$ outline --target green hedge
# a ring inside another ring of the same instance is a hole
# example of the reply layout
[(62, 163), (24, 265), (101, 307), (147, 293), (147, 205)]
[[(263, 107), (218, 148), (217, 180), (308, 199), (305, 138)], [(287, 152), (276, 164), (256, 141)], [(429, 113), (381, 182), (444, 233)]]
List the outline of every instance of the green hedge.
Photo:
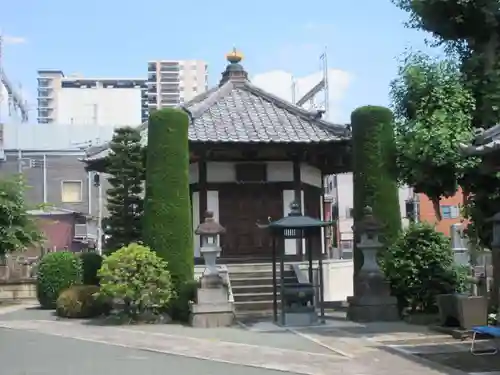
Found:
[[(379, 219), (384, 227), (381, 238), (386, 246), (392, 244), (396, 239), (401, 229), (401, 217), (396, 174), (394, 130), (392, 113), (387, 107), (366, 106), (356, 109), (351, 115), (353, 151), (354, 220), (359, 221), (364, 215), (364, 208), (368, 206), (372, 207), (374, 216)], [(355, 273), (362, 267), (362, 255), (355, 245), (354, 251)]]
[(78, 254), (82, 262), (83, 274), (83, 278), (82, 282), (86, 285), (99, 285), (99, 281), (98, 272), (101, 267), (103, 259), (102, 256), (97, 253), (93, 252), (86, 252)]
[(39, 264), (37, 276), (37, 297), (41, 307), (48, 309), (52, 309), (56, 308), (56, 302), (61, 292), (73, 285), (82, 283), (82, 268), (81, 259), (71, 252), (63, 251), (60, 252), (54, 252), (44, 255)]
[(146, 189), (143, 231), (145, 244), (168, 262), (168, 266), (176, 291), (184, 283), (193, 279), (194, 275), (193, 236), (189, 187), (189, 159), (188, 136), (189, 119), (187, 114), (182, 110), (167, 108), (152, 113), (149, 118), (146, 166)]

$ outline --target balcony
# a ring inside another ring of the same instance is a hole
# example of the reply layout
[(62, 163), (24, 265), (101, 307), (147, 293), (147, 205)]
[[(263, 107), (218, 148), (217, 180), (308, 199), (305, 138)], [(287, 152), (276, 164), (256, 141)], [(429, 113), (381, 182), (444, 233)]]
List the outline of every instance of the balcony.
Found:
[(38, 99), (38, 108), (40, 108), (47, 109), (51, 107), (51, 99)]
[(53, 94), (53, 90), (51, 89), (39, 89), (38, 92), (38, 98), (51, 98)]
[(51, 87), (52, 80), (47, 78), (38, 78), (38, 87), (41, 88), (47, 88)]
[(148, 63), (148, 72), (156, 72), (157, 66), (157, 64), (155, 63)]

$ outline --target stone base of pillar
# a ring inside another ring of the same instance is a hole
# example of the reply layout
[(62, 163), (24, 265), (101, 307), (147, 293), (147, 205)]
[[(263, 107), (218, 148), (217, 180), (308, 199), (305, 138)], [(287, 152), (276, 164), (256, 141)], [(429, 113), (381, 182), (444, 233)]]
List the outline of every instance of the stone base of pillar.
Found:
[(397, 321), (401, 319), (398, 311), (397, 298), (390, 296), (366, 296), (358, 297), (355, 296), (346, 298), (349, 305), (347, 312), (347, 319), (356, 322), (378, 322)]
[(195, 327), (208, 328), (232, 326), (234, 319), (234, 304), (228, 300), (228, 290), (226, 286), (220, 284), (221, 277), (203, 276), (201, 280), (202, 287), (198, 288), (197, 293), (197, 303), (190, 305), (191, 319), (191, 325)]

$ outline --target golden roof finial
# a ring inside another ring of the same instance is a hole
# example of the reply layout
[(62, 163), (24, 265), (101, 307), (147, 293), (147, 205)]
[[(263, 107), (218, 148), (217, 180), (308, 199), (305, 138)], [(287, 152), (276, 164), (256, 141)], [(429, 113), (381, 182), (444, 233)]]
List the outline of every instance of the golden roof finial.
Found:
[(236, 47), (233, 47), (233, 49), (230, 53), (226, 54), (226, 59), (231, 63), (238, 63), (243, 59), (243, 55), (242, 53), (237, 51)]

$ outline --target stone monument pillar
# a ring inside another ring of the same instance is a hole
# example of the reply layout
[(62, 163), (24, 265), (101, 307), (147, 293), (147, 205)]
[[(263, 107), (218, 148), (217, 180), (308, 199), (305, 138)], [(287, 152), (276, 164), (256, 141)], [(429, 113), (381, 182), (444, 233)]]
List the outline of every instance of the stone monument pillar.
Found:
[(205, 221), (198, 226), (195, 232), (201, 239), (201, 246), (200, 251), (205, 261), (205, 270), (200, 280), (200, 285), (198, 288), (196, 302), (190, 306), (191, 312), (191, 325), (197, 327), (209, 328), (214, 327), (228, 326), (232, 325), (234, 318), (234, 306), (229, 300), (229, 294), (227, 280), (223, 279), (220, 274), (216, 263), (217, 258), (221, 251), (218, 241), (220, 234), (225, 233), (225, 228), (215, 221), (212, 212), (207, 211), (205, 215)]
[(355, 223), (353, 228), (355, 239), (360, 241), (356, 244), (363, 255), (364, 262), (362, 267), (354, 279), (354, 289), (356, 294), (352, 297), (348, 297), (348, 301), (349, 305), (347, 315), (347, 319), (360, 322), (381, 321), (395, 321), (400, 319), (397, 304), (397, 299), (390, 295), (390, 287), (378, 265), (377, 260), (377, 255), (383, 246), (379, 241), (379, 234), (382, 227), (378, 221), (374, 218), (371, 207), (365, 208), (365, 216), (359, 223)]

